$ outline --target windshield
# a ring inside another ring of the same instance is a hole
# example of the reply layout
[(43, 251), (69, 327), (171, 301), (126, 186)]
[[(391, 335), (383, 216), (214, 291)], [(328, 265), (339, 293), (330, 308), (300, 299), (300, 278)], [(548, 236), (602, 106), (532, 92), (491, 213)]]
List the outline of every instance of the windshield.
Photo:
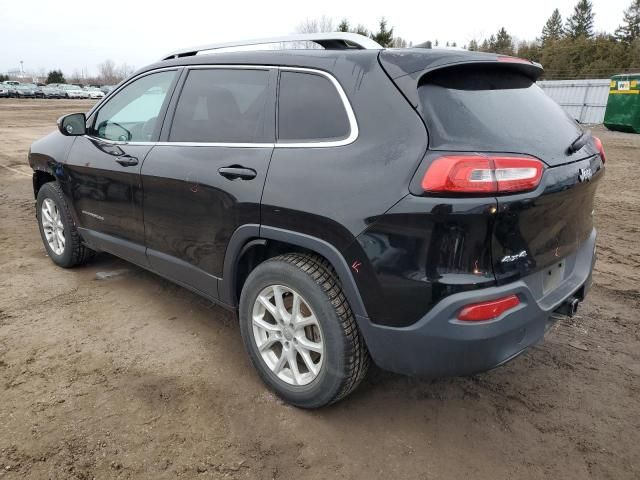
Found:
[(567, 148), (582, 131), (577, 123), (572, 119), (529, 78), (517, 72), (474, 67), (441, 70), (425, 78), (419, 87), (420, 109), (427, 125), (430, 137), (430, 149), (493, 152), (506, 152), (531, 154), (543, 159), (565, 157)]

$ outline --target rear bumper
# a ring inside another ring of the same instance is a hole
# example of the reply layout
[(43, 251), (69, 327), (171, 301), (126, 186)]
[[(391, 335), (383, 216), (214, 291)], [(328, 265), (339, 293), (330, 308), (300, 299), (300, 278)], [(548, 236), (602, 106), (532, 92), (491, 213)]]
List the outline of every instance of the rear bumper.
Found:
[[(553, 312), (572, 296), (583, 299), (591, 285), (591, 276), (595, 259), (596, 233), (594, 229), (589, 238), (571, 255), (558, 262), (565, 262), (564, 278), (552, 289), (545, 292), (543, 286), (547, 268), (523, 279), (506, 285), (452, 295), (442, 300), (415, 324), (407, 327), (397, 328), (374, 324), (368, 318), (358, 317), (358, 322), (374, 362), (381, 368), (403, 374), (431, 377), (438, 377), (469, 374), (487, 370), (505, 363), (542, 339), (549, 323)], [(472, 323), (457, 320), (457, 315), (461, 308), (471, 303), (486, 301), (513, 294), (518, 295), (521, 304), (492, 321)]]

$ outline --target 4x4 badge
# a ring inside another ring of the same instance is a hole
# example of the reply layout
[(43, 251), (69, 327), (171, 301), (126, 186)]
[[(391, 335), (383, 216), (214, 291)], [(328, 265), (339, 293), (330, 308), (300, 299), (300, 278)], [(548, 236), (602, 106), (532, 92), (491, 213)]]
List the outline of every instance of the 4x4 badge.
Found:
[(578, 172), (578, 179), (581, 183), (590, 181), (592, 177), (592, 172), (591, 168), (587, 167), (588, 168), (580, 168)]

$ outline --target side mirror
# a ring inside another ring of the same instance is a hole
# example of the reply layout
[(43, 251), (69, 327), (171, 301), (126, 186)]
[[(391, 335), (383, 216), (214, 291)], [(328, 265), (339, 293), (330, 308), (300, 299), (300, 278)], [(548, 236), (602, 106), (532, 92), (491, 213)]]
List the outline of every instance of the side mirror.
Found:
[(59, 118), (57, 122), (58, 128), (61, 133), (66, 136), (80, 136), (86, 134), (86, 118), (84, 113), (74, 113)]

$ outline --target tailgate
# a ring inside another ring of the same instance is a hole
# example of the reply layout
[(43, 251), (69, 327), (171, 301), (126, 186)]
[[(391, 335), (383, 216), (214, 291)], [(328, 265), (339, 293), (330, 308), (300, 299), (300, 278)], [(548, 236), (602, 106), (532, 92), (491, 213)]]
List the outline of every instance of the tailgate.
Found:
[(593, 212), (596, 187), (604, 172), (600, 156), (596, 155), (583, 160), (546, 169), (540, 185), (535, 191), (524, 194), (499, 197), (492, 242), (492, 251), (494, 270), (498, 284), (507, 283), (536, 272), (549, 267), (549, 276), (562, 276), (564, 259), (577, 251), (580, 245), (588, 239), (593, 229)]

